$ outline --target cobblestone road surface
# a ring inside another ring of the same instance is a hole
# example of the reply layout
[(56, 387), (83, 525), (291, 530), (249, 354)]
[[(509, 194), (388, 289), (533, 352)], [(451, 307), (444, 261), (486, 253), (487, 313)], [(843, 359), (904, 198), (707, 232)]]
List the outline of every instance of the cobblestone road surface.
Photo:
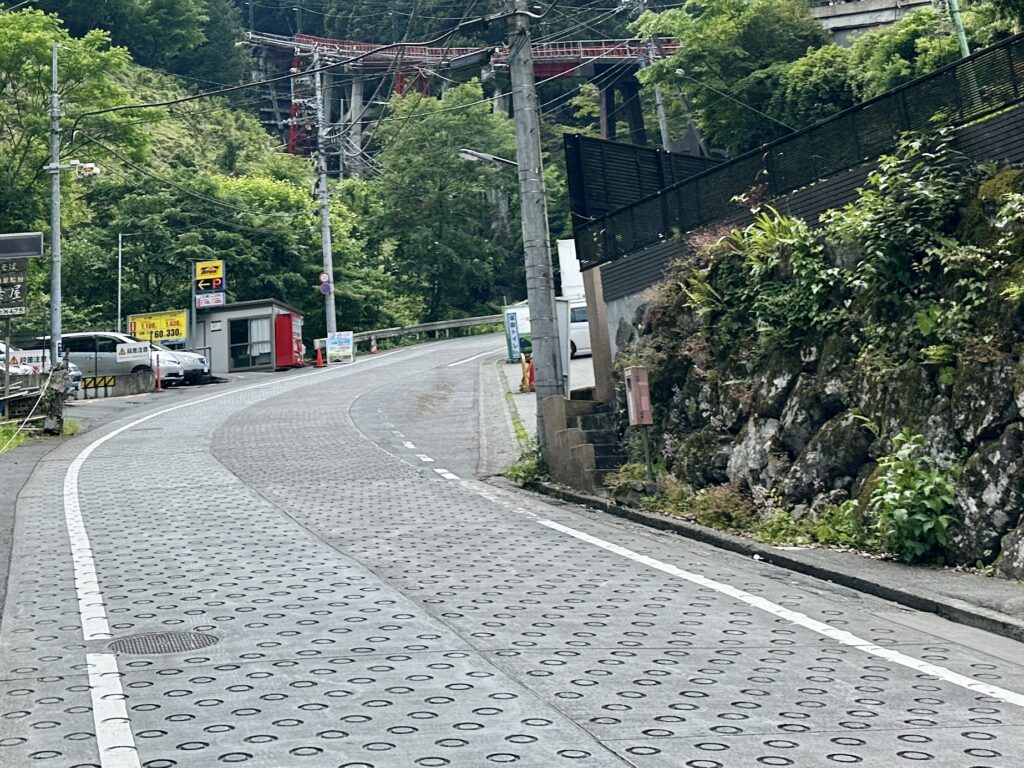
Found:
[(0, 629), (0, 767), (200, 768), (238, 763), (269, 768), (396, 768), (400, 766), (643, 766), (647, 768), (846, 765), (1020, 768), (1024, 763), (1024, 650), (1020, 645), (772, 567), (605, 517), (546, 502), (480, 481), (514, 453), (497, 370), (499, 339), (490, 336), (408, 349), (327, 371), (307, 371), (200, 394), (170, 410), (157, 409), (68, 441), (41, 462), (19, 496), (9, 592)]

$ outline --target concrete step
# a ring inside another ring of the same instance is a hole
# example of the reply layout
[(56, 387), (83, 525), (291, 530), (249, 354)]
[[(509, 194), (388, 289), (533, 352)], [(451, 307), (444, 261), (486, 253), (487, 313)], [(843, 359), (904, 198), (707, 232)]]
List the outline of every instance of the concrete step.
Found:
[(596, 456), (625, 456), (622, 446), (617, 442), (603, 442), (601, 443), (590, 443), (593, 447)]
[(596, 444), (618, 443), (618, 434), (616, 430), (612, 429), (596, 429), (594, 430), (581, 430), (582, 439), (586, 442)]
[(615, 414), (609, 412), (581, 415), (576, 418), (577, 425), (581, 430), (588, 431), (608, 430), (615, 431), (617, 426)]
[(595, 469), (604, 470), (616, 470), (629, 460), (625, 454), (614, 454), (600, 455), (595, 452), (594, 461), (595, 465)]

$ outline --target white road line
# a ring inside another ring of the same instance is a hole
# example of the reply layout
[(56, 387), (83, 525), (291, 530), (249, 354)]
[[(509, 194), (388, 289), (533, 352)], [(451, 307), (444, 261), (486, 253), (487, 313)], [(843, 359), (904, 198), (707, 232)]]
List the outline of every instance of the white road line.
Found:
[[(71, 463), (65, 475), (63, 487), (63, 502), (66, 526), (71, 548), (75, 585), (84, 640), (101, 640), (111, 638), (108, 618), (99, 584), (95, 559), (82, 514), (78, 486), (81, 467), (98, 447), (128, 430), (164, 414), (250, 390), (286, 383), (301, 378), (347, 370), (360, 362), (379, 359), (404, 350), (395, 350), (376, 357), (357, 361), (344, 367), (313, 371), (233, 389), (159, 410), (128, 423), (95, 440), (85, 447)], [(126, 696), (123, 691), (115, 654), (86, 654), (89, 669), (90, 691), (101, 768), (141, 768), (125, 704)]]
[(415, 450), (416, 446), (411, 442), (409, 441), (405, 441), (402, 443), (405, 448), (409, 450)]
[(482, 357), (502, 351), (504, 347), (493, 349), (473, 356), (468, 358), (451, 363), (450, 363), (445, 367), (453, 367), (476, 360)]
[(434, 471), (442, 477), (448, 480), (460, 480), (460, 478), (446, 469), (440, 468), (434, 468)]
[(876, 645), (849, 632), (835, 628), (799, 612), (791, 610), (765, 599), (731, 586), (679, 568), (550, 520), (539, 520), (540, 524), (652, 568), (716, 591), (842, 644), (924, 674), (932, 676), (975, 693), (982, 694), (1024, 708), (1024, 694), (980, 682), (946, 668), (923, 661), (889, 648)]
[(86, 658), (92, 703), (92, 710), (100, 762), (103, 768), (140, 768), (140, 760), (131, 729), (126, 706), (126, 698), (120, 681), (121, 675), (118, 669), (115, 655), (107, 653), (88, 653)]
[(421, 461), (425, 463), (433, 463), (434, 459), (427, 455), (423, 454), (416, 454)]

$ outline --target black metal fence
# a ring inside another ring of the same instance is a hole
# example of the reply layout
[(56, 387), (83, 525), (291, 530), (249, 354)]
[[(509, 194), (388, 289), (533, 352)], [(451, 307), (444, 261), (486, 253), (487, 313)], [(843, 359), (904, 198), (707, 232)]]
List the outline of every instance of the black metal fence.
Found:
[(576, 134), (564, 136), (570, 203), (574, 224), (580, 224), (613, 211), (721, 164), (722, 160), (668, 152), (659, 149), (597, 139)]
[[(1024, 34), (1017, 35), (816, 124), (687, 179), (668, 186), (633, 203), (575, 226), (576, 252), (584, 270), (611, 261), (744, 211), (744, 206), (733, 198), (750, 191), (762, 198), (773, 198), (852, 168), (893, 150), (901, 132), (923, 130), (939, 121), (952, 126), (966, 125), (1021, 101), (1024, 76)], [(570, 174), (570, 194), (582, 198), (594, 180), (573, 178)], [(626, 173), (600, 180), (605, 187), (631, 183)], [(581, 189), (571, 190), (574, 182), (583, 185)]]

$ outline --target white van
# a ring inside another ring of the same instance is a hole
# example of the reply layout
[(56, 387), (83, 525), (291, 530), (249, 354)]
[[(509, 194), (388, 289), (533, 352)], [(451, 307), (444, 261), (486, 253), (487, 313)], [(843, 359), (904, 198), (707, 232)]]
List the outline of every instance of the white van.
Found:
[(571, 357), (591, 354), (591, 343), (586, 301), (585, 299), (570, 301), (570, 347)]

